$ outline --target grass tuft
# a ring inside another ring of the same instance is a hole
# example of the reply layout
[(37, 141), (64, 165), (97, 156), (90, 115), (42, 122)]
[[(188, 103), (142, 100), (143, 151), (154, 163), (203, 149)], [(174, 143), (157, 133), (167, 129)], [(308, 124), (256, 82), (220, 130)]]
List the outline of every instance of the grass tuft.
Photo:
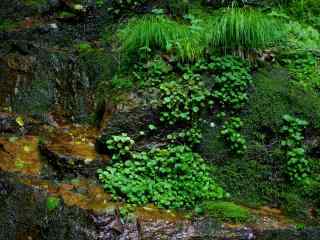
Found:
[(243, 8), (231, 7), (223, 10), (222, 13), (215, 16), (210, 19), (209, 24), (211, 27), (210, 34), (208, 34), (208, 40), (212, 45), (214, 47), (221, 48), (226, 52), (236, 52), (241, 53), (255, 49), (259, 49), (264, 48), (278, 41), (280, 37), (280, 32), (279, 24), (276, 24), (271, 18), (256, 10), (248, 8)]
[(127, 54), (133, 55), (142, 50), (147, 51), (151, 51), (160, 50), (175, 54), (180, 61), (193, 61), (199, 58), (203, 53), (205, 44), (202, 44), (202, 39), (200, 31), (192, 30), (189, 26), (181, 24), (163, 16), (145, 16), (139, 19), (129, 21), (125, 28), (119, 32), (119, 36), (121, 43), (121, 51)]

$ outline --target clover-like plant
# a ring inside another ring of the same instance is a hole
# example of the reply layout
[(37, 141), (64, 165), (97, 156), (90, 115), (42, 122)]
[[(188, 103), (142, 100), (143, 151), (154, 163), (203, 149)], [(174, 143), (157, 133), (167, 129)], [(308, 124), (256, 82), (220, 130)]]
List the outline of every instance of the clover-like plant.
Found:
[(243, 125), (242, 120), (238, 117), (233, 117), (226, 121), (222, 128), (221, 133), (221, 134), (225, 139), (226, 143), (228, 144), (234, 154), (238, 155), (243, 155), (247, 149), (246, 142), (245, 138), (243, 137), (239, 131)]
[(285, 139), (281, 141), (281, 144), (286, 153), (287, 161), (287, 173), (291, 181), (296, 181), (301, 182), (309, 175), (310, 171), (310, 166), (309, 161), (305, 157), (305, 151), (303, 147), (303, 142), (304, 138), (303, 133), (304, 128), (309, 124), (305, 121), (294, 117), (290, 115), (283, 115), (283, 125), (280, 131), (283, 135)]
[(108, 140), (107, 138), (106, 145), (107, 149), (112, 155), (112, 159), (115, 160), (119, 160), (132, 157), (131, 156), (131, 152), (134, 144), (134, 140), (133, 140), (125, 133), (120, 134), (122, 135), (112, 135)]
[(110, 191), (115, 198), (120, 198), (125, 199), (128, 203), (141, 204), (153, 203), (158, 206), (168, 208), (192, 208), (197, 204), (205, 200), (221, 199), (225, 196), (225, 192), (215, 181), (212, 176), (212, 168), (203, 160), (199, 154), (193, 153), (191, 149), (182, 145), (170, 146), (161, 149), (157, 148), (147, 152), (134, 153), (132, 159), (123, 162), (121, 161), (98, 172), (100, 181), (102, 182), (106, 190)]

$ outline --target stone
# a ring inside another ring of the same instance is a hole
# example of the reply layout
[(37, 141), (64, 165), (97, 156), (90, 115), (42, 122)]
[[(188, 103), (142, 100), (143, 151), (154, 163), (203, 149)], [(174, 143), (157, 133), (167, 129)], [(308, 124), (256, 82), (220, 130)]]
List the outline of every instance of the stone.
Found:
[[(136, 143), (137, 147), (142, 147), (152, 143), (160, 136), (153, 134), (156, 132), (149, 129), (148, 127), (150, 124), (158, 126), (160, 125), (158, 114), (156, 111), (150, 108), (141, 107), (137, 107), (126, 111), (120, 111), (113, 113), (110, 120), (109, 120), (106, 128), (102, 130), (102, 135), (97, 139), (96, 146), (98, 152), (105, 153), (105, 143), (108, 138), (113, 135), (119, 135), (123, 133), (127, 133)], [(148, 142), (143, 141), (148, 138)]]
[(98, 154), (93, 143), (98, 131), (94, 128), (79, 127), (78, 125), (72, 125), (63, 129), (57, 128), (53, 129), (53, 132), (39, 146), (40, 153), (47, 159), (49, 164), (57, 171), (63, 175), (70, 173), (77, 175), (91, 176), (95, 176), (98, 169), (103, 167), (109, 163), (109, 156)]
[(48, 4), (52, 7), (56, 8), (60, 6), (61, 2), (60, 4), (60, 0), (48, 0)]
[(77, 175), (91, 176), (95, 176), (98, 169), (104, 167), (108, 162), (105, 156), (99, 155), (95, 153), (95, 149), (91, 147), (84, 144), (75, 145), (71, 143), (49, 144), (44, 143), (39, 145), (39, 149), (41, 154), (46, 158), (53, 167), (61, 173), (73, 173)]
[(48, 194), (44, 191), (21, 184), (15, 176), (5, 173), (0, 170), (0, 199), (1, 203), (0, 208), (0, 239), (27, 239), (28, 237), (32, 239), (55, 240), (60, 240), (64, 239), (73, 240), (99, 240), (96, 231), (96, 227), (90, 217), (90, 214), (85, 210), (75, 207), (68, 207), (61, 201), (62, 207), (56, 208), (48, 213), (47, 204)]

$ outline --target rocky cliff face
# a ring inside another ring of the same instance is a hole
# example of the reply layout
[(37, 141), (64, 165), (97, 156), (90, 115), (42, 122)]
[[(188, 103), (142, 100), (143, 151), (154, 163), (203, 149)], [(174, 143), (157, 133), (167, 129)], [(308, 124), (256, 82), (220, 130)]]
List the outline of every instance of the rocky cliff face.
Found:
[[(111, 162), (105, 151), (105, 140), (112, 135), (127, 132), (137, 143), (137, 151), (166, 144), (166, 135), (173, 130), (169, 127), (160, 124), (158, 111), (145, 103), (150, 98), (157, 98), (157, 96), (147, 96), (138, 91), (123, 93), (123, 104), (98, 100), (96, 96), (103, 82), (104, 92), (112, 91), (107, 87), (118, 65), (117, 58), (103, 39), (103, 34), (111, 35), (105, 28), (111, 19), (106, 12), (96, 8), (96, 0), (0, 0), (0, 204), (0, 240), (14, 239), (19, 240), (89, 240), (184, 239), (277, 240), (319, 240), (320, 228), (307, 228), (299, 232), (292, 223), (279, 212), (250, 210), (257, 218), (254, 223), (234, 225), (217, 223), (215, 219), (205, 216), (195, 216), (191, 221), (185, 212), (166, 211), (150, 206), (138, 207), (132, 210), (130, 217), (126, 218), (119, 213), (119, 209), (127, 210), (123, 202), (115, 202), (97, 181), (96, 171)], [(217, 151), (212, 138), (217, 134), (216, 130), (206, 130), (207, 135), (201, 150), (207, 158), (213, 160), (213, 154), (221, 159), (225, 156)], [(91, 121), (94, 114), (102, 119), (99, 129), (79, 123)], [(314, 142), (313, 154), (319, 158), (319, 144), (317, 138)], [(209, 1), (204, 1), (209, 5), (220, 6), (229, 1)], [(162, 127), (156, 132), (148, 128), (152, 123)], [(253, 0), (248, 2), (257, 3)]]
[[(102, 78), (98, 64), (93, 64), (89, 68), (77, 51), (77, 46), (83, 42), (99, 40), (102, 24), (107, 17), (95, 12), (91, 1), (87, 1), (83, 4), (70, 1), (4, 1), (0, 8), (0, 43), (0, 107), (11, 107), (13, 111), (22, 113), (43, 114), (54, 112), (74, 120), (84, 120), (94, 111), (94, 95), (98, 79)], [(112, 56), (110, 56), (109, 69), (113, 68)], [(107, 57), (103, 60), (108, 61)]]

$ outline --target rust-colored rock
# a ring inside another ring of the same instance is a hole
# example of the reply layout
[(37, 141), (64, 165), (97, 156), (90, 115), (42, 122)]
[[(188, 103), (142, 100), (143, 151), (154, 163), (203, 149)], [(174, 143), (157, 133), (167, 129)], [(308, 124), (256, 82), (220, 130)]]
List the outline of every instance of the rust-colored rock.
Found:
[(97, 169), (104, 167), (108, 162), (108, 156), (98, 154), (95, 150), (95, 144), (94, 144), (96, 133), (97, 135), (96, 129), (91, 128), (87, 128), (89, 129), (73, 127), (64, 129), (64, 131), (58, 130), (49, 137), (45, 143), (41, 143), (39, 147), (41, 153), (48, 161), (53, 167), (62, 173), (70, 173), (79, 174), (87, 176), (95, 176)]

